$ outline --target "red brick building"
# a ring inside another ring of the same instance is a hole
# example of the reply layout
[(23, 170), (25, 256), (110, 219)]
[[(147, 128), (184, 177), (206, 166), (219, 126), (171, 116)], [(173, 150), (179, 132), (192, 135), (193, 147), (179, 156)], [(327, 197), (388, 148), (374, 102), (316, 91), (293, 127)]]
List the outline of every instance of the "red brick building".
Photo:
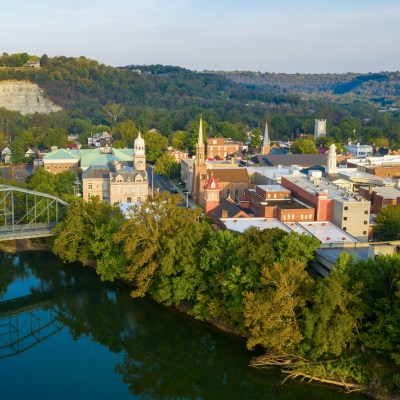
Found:
[(230, 140), (223, 138), (207, 138), (206, 150), (207, 158), (225, 158), (230, 155), (236, 155), (242, 152), (243, 148), (243, 143)]

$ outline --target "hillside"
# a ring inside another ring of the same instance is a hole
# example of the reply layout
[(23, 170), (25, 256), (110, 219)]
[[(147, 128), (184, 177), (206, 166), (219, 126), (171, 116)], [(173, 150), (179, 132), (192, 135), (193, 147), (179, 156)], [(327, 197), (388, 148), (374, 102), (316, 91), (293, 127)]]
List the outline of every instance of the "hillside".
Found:
[(35, 112), (47, 114), (53, 112), (60, 111), (61, 107), (55, 105), (48, 99), (44, 98), (43, 92), (38, 85), (27, 81), (6, 80), (4, 81), (0, 81), (0, 108), (3, 107), (13, 111), (18, 111), (23, 115), (36, 113)]
[[(132, 65), (114, 68), (83, 57), (73, 58), (61, 56), (50, 58), (45, 55), (41, 57), (41, 68), (28, 68), (15, 56), (10, 62), (2, 55), (0, 59), (0, 81), (28, 81), (38, 86), (46, 99), (63, 109), (62, 113), (54, 113), (47, 118), (34, 116), (21, 119), (17, 116), (0, 116), (0, 129), (8, 139), (16, 136), (28, 127), (36, 140), (27, 139), (34, 146), (45, 146), (51, 140), (41, 133), (47, 128), (58, 129), (82, 135), (81, 140), (86, 141), (86, 136), (101, 130), (112, 130), (114, 137), (126, 138), (138, 128), (144, 131), (155, 127), (172, 143), (179, 148), (193, 150), (196, 140), (197, 121), (201, 113), (205, 122), (206, 136), (221, 136), (243, 141), (247, 140), (247, 132), (255, 128), (263, 129), (267, 120), (271, 139), (291, 140), (304, 134), (313, 134), (315, 118), (327, 119), (329, 133), (338, 143), (349, 139), (372, 143), (379, 143), (396, 148), (400, 145), (400, 118), (396, 108), (399, 102), (399, 73), (306, 75), (300, 74), (264, 74), (252, 72), (198, 72), (178, 67), (157, 65), (144, 66)], [(380, 106), (391, 106), (392, 113), (380, 113)], [(110, 116), (110, 106), (119, 111), (117, 116)], [(117, 125), (124, 122), (131, 123), (131, 128)], [(61, 147), (62, 140), (50, 139)], [(176, 131), (181, 139), (173, 141)], [(54, 131), (53, 135), (62, 138), (61, 133)]]
[(400, 72), (386, 72), (363, 74), (348, 73), (346, 74), (289, 74), (263, 73), (243, 71), (237, 71), (235, 72), (219, 72), (224, 76), (233, 82), (246, 85), (248, 87), (256, 88), (277, 93), (282, 93), (287, 92), (301, 94), (322, 94), (341, 95), (350, 94), (362, 97), (367, 99), (377, 97), (384, 98), (389, 97), (400, 96)]

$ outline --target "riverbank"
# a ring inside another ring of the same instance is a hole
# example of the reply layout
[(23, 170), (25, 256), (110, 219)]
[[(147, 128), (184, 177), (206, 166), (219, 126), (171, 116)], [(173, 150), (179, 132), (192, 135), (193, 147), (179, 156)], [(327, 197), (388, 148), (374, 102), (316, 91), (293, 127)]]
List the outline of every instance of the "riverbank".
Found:
[(48, 244), (46, 243), (41, 243), (36, 240), (28, 239), (19, 239), (17, 240), (4, 241), (0, 242), (0, 251), (7, 253), (14, 254), (25, 251), (45, 251), (52, 252)]
[[(0, 243), (0, 250), (10, 253), (17, 253), (27, 251), (45, 251), (52, 252), (48, 244), (37, 240), (27, 240), (23, 240), (4, 242)], [(352, 384), (341, 381), (328, 380), (326, 379), (300, 372), (297, 368), (295, 375), (292, 368), (290, 372), (287, 367), (287, 362), (280, 363), (282, 364), (276, 363), (274, 365), (275, 369), (277, 367), (292, 377), (307, 381), (318, 381), (322, 383), (340, 385), (346, 390), (352, 391)], [(216, 319), (209, 320), (205, 319), (202, 321), (228, 334), (244, 337), (240, 334), (233, 327)], [(365, 389), (364, 393), (372, 397), (382, 399), (397, 399), (397, 398), (381, 391), (378, 395), (375, 388), (362, 388), (357, 385), (357, 390)], [(176, 310), (190, 317), (197, 317), (191, 312), (191, 308), (182, 301), (179, 305), (172, 307)], [(96, 265), (95, 262), (85, 264), (95, 269)], [(122, 285), (132, 286), (129, 282), (119, 281)]]

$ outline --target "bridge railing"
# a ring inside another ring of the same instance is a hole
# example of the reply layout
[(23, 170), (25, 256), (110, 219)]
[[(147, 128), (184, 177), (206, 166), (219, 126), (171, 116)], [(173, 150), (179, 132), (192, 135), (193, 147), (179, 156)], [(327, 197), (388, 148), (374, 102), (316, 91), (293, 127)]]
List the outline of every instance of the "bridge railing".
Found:
[(57, 222), (52, 222), (50, 223), (38, 223), (24, 224), (12, 225), (0, 226), (0, 233), (17, 232), (31, 231), (40, 230), (50, 230), (54, 228), (57, 224)]

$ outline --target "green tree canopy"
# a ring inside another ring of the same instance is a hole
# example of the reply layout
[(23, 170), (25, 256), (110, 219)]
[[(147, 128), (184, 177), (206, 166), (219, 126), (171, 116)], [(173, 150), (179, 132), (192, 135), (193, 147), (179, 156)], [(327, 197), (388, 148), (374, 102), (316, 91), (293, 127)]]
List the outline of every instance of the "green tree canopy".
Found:
[(315, 145), (313, 141), (306, 139), (298, 139), (294, 141), (290, 147), (290, 151), (294, 154), (316, 154), (317, 150)]
[(164, 136), (157, 132), (153, 131), (147, 131), (143, 136), (145, 141), (146, 151), (146, 157), (149, 162), (155, 162), (162, 155), (164, 151), (168, 146), (168, 139)]
[(376, 225), (373, 226), (374, 235), (376, 239), (381, 241), (386, 240), (400, 240), (400, 206), (389, 206), (385, 208), (382, 208), (375, 219)]

